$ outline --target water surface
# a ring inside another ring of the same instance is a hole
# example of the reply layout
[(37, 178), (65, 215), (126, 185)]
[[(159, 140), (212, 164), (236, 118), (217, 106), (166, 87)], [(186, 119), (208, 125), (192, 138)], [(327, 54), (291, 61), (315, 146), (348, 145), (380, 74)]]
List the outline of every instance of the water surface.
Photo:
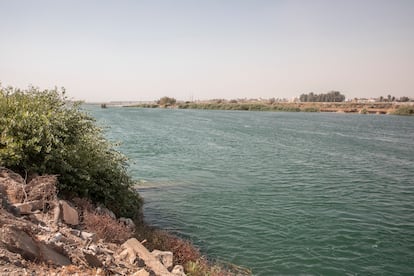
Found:
[(108, 137), (123, 144), (119, 147), (131, 160), (131, 174), (143, 184), (139, 191), (145, 200), (145, 219), (151, 224), (165, 228), (190, 239), (211, 257), (250, 267), (255, 275), (414, 275), (414, 117), (346, 114), (294, 113), (114, 108), (103, 109), (87, 107), (99, 122), (111, 127), (108, 131)]

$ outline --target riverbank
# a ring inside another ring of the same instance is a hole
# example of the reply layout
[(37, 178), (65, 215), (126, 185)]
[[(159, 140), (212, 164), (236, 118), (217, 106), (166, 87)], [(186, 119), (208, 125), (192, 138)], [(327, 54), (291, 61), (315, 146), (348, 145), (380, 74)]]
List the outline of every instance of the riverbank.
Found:
[[(25, 275), (25, 270), (45, 271), (44, 267), (52, 267), (46, 274), (63, 275), (71, 275), (79, 271), (80, 275), (91, 275), (100, 274), (94, 270), (101, 269), (100, 273), (119, 275), (150, 275), (172, 275), (174, 268), (169, 265), (160, 266), (161, 260), (155, 261), (147, 249), (143, 249), (142, 243), (153, 251), (163, 249), (174, 263), (183, 265), (177, 275), (185, 275), (183, 269), (190, 275), (235, 275), (230, 272), (206, 261), (191, 243), (147, 226), (142, 220), (142, 199), (133, 187), (134, 182), (127, 169), (127, 157), (117, 150), (114, 145), (105, 138), (102, 129), (95, 124), (95, 119), (82, 110), (79, 103), (68, 101), (63, 91), (53, 90), (42, 90), (31, 87), (26, 91), (10, 87), (4, 88), (0, 87), (0, 179), (0, 227), (0, 263), (6, 265), (14, 259), (12, 267), (3, 267), (3, 272), (17, 271), (17, 275)], [(99, 242), (86, 238), (79, 240), (74, 236), (89, 233), (88, 237), (97, 237)], [(111, 246), (99, 241), (102, 239), (116, 244)], [(102, 215), (98, 209), (107, 210)], [(64, 270), (69, 265), (71, 272)], [(131, 225), (138, 225), (127, 229)], [(111, 269), (108, 273), (104, 269)]]
[(141, 222), (117, 216), (103, 205), (96, 206), (86, 199), (75, 198), (71, 200), (58, 199), (57, 188), (58, 181), (55, 175), (37, 176), (28, 181), (18, 174), (1, 166), (0, 168), (0, 274), (14, 273), (18, 275), (26, 275), (27, 272), (34, 273), (41, 271), (48, 275), (129, 275), (142, 276), (157, 275), (162, 276), (209, 275), (251, 275), (249, 270), (231, 265), (215, 264), (207, 260), (190, 242), (149, 226)]
[(57, 190), (58, 178), (54, 175), (37, 176), (25, 179), (20, 175), (4, 167), (0, 167), (0, 255), (1, 275), (12, 273), (16, 275), (36, 274), (38, 270), (48, 275), (142, 275), (140, 276), (158, 275), (185, 276), (184, 269), (181, 265), (174, 265), (173, 253), (169, 251), (149, 250), (135, 238), (136, 227), (134, 222), (127, 218), (117, 218), (113, 212), (102, 205), (96, 206), (86, 199), (75, 198), (71, 200), (65, 200), (58, 197)]
[(229, 110), (252, 111), (272, 111), (295, 112), (324, 112), (343, 113), (366, 114), (384, 114), (407, 115), (414, 115), (414, 103), (410, 102), (406, 103), (396, 102), (352, 103), (354, 102), (327, 102), (323, 103), (315, 102), (277, 102), (273, 103), (253, 101), (240, 102), (224, 101), (204, 101), (202, 102), (179, 102), (173, 105), (163, 105), (155, 103), (151, 103), (123, 105), (123, 107), (157, 108), (197, 109), (216, 110)]

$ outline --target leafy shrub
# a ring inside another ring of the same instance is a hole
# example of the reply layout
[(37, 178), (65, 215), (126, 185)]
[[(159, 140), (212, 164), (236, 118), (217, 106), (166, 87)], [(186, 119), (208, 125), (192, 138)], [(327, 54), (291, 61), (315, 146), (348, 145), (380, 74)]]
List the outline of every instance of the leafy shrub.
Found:
[(390, 114), (397, 115), (414, 115), (414, 106), (401, 106), (399, 107)]
[(301, 111), (299, 107), (289, 106), (283, 105), (279, 104), (281, 105), (276, 105), (272, 106), (272, 111), (276, 111), (289, 112), (299, 112)]
[(174, 98), (166, 97), (166, 96), (161, 98), (156, 102), (160, 105), (163, 106), (167, 106), (174, 105), (176, 103), (176, 99)]
[(317, 107), (306, 107), (301, 111), (306, 112), (318, 112), (321, 110)]
[(132, 190), (133, 181), (127, 173), (126, 157), (114, 149), (113, 145), (104, 138), (102, 130), (96, 126), (94, 119), (80, 109), (80, 103), (73, 103), (66, 100), (64, 88), (60, 91), (57, 89), (41, 91), (31, 86), (26, 90), (15, 89), (11, 87), (6, 88), (0, 87), (0, 166), (5, 166), (21, 173), (58, 174), (60, 195), (64, 197), (78, 196), (90, 198), (94, 202), (100, 202), (112, 210), (118, 215), (131, 217), (139, 215), (141, 200), (137, 193)]

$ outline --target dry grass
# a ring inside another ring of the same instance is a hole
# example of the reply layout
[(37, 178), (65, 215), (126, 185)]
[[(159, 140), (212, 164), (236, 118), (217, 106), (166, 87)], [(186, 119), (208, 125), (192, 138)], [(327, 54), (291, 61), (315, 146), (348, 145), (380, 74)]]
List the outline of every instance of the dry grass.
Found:
[(18, 174), (6, 168), (2, 167), (0, 167), (0, 185), (2, 188), (4, 194), (7, 198), (10, 203), (19, 203), (23, 202), (24, 198), (24, 195), (23, 188), (25, 184), (25, 180)]
[(194, 262), (190, 262), (186, 263), (185, 268), (186, 274), (189, 276), (247, 276), (252, 275), (252, 272), (248, 269), (231, 264), (227, 263), (219, 263), (221, 262), (213, 263), (208, 261), (204, 258), (201, 258)]
[(24, 273), (6, 274), (9, 275), (28, 275), (47, 276), (51, 275), (60, 276), (105, 276), (107, 275), (104, 270), (100, 269), (92, 268), (81, 267), (73, 265), (71, 265), (60, 267), (56, 267), (45, 264), (32, 263), (28, 263), (27, 269), (25, 269)]
[(146, 240), (145, 245), (150, 252), (155, 249), (173, 252), (174, 260), (174, 264), (182, 264), (188, 276), (222, 276), (245, 275), (251, 275), (251, 271), (247, 269), (230, 264), (224, 263), (211, 262), (202, 256), (198, 248), (197, 248), (189, 241), (183, 239), (164, 231), (145, 225), (140, 225), (136, 233), (136, 237), (140, 240)]
[(195, 261), (201, 257), (199, 250), (190, 242), (186, 240), (180, 238), (167, 232), (144, 225), (140, 225), (137, 229), (136, 233), (136, 237), (140, 240), (146, 240), (144, 245), (151, 251), (155, 249), (165, 251), (169, 251), (173, 252), (174, 260), (174, 264), (179, 264), (183, 265), (191, 261)]
[(182, 239), (176, 236), (167, 233), (163, 231), (158, 231), (160, 236), (164, 236), (164, 246), (168, 248), (168, 250), (174, 252), (174, 263), (183, 265), (190, 261), (198, 260), (201, 256), (199, 251), (190, 241)]
[(73, 198), (72, 201), (80, 212), (81, 213), (88, 211), (88, 212), (92, 212), (95, 210), (95, 206), (93, 205), (89, 199), (76, 197), (77, 198)]
[(58, 181), (56, 175), (47, 175), (43, 176), (38, 176), (33, 179), (26, 185), (25, 190), (27, 194), (27, 201), (37, 200), (41, 200), (45, 202), (51, 202), (56, 200), (57, 190), (57, 185)]
[(81, 220), (81, 223), (84, 229), (89, 232), (95, 233), (99, 239), (103, 239), (104, 241), (109, 242), (120, 244), (124, 242), (128, 239), (132, 237), (134, 232), (128, 227), (123, 223), (113, 218), (106, 214), (98, 214), (95, 207), (90, 200), (83, 198), (74, 198), (73, 201), (79, 212)]
[(108, 215), (104, 214), (99, 214), (92, 212), (86, 211), (83, 215), (83, 223), (87, 231), (90, 232), (96, 233), (97, 237), (104, 240), (104, 241), (109, 242), (120, 244), (124, 242), (132, 236), (133, 232), (126, 226), (122, 223), (112, 218)]
[(175, 265), (180, 264), (185, 268), (187, 275), (192, 276), (206, 276), (204, 275), (214, 276), (252, 275), (249, 270), (230, 264), (210, 262), (202, 256), (198, 248), (193, 245), (190, 241), (181, 238), (165, 231), (154, 228), (143, 223), (136, 223), (137, 227), (134, 234), (123, 224), (106, 215), (95, 214), (95, 207), (87, 200), (78, 198), (73, 200), (78, 208), (83, 214), (83, 223), (86, 230), (97, 234), (99, 238), (112, 242), (121, 243), (131, 237), (132, 233), (140, 242), (145, 240), (144, 245), (149, 251), (156, 249), (164, 251), (169, 251), (173, 252), (174, 259), (173, 261)]

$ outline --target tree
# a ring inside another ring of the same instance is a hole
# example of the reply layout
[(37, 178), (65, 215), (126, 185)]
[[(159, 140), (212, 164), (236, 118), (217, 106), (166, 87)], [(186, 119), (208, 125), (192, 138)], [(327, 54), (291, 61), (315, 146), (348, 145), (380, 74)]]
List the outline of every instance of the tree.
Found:
[(343, 95), (338, 91), (330, 91), (330, 92), (323, 94), (313, 94), (315, 93), (311, 92), (308, 94), (304, 94), (300, 95), (300, 101), (305, 102), (342, 102), (345, 100), (345, 96)]
[(166, 96), (161, 98), (156, 102), (160, 105), (165, 106), (175, 105), (174, 104), (176, 103), (176, 99), (175, 98), (171, 98)]
[(410, 99), (408, 97), (404, 96), (402, 97), (400, 97), (399, 101), (402, 102), (408, 102)]
[(96, 125), (93, 118), (81, 111), (80, 103), (69, 102), (65, 96), (65, 89), (42, 90), (32, 87), (27, 90), (0, 87), (0, 165), (22, 173), (54, 174), (58, 175), (60, 195), (64, 197), (80, 196), (88, 198), (97, 203), (102, 203), (112, 210), (118, 215), (131, 217), (139, 214), (141, 200), (137, 193), (132, 189), (133, 182), (127, 172), (126, 157), (114, 149), (113, 145), (105, 139), (101, 128)]

